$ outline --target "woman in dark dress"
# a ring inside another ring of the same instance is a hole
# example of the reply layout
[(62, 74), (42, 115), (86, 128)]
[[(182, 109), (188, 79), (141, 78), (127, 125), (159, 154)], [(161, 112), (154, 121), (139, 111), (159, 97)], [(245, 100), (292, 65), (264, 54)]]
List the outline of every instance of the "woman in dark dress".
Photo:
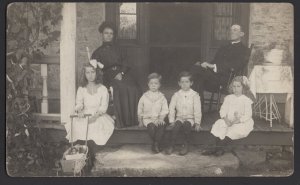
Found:
[(126, 55), (117, 45), (115, 41), (116, 30), (113, 24), (108, 22), (103, 22), (99, 27), (99, 31), (103, 41), (103, 44), (93, 52), (91, 58), (96, 60), (104, 65), (103, 70), (103, 82), (105, 86), (109, 89), (111, 86), (113, 89), (113, 103), (114, 115), (116, 118), (116, 127), (120, 128), (129, 126), (138, 125), (137, 112), (137, 107), (139, 99), (141, 95), (140, 89), (137, 83), (129, 74), (130, 67), (127, 64), (127, 60)]

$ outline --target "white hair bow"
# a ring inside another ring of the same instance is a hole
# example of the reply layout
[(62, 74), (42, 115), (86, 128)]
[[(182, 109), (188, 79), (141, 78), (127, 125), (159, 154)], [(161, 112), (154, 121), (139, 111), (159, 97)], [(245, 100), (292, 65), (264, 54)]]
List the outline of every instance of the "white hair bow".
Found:
[(97, 62), (97, 60), (93, 59), (91, 60), (89, 48), (87, 47), (86, 47), (88, 58), (90, 64), (95, 68), (97, 68), (97, 66), (101, 69), (105, 68), (104, 67), (104, 66), (101, 62)]
[(96, 61), (98, 60), (93, 59), (88, 62), (95, 68), (97, 68), (97, 66), (101, 69), (103, 69), (104, 65), (102, 63), (98, 62)]

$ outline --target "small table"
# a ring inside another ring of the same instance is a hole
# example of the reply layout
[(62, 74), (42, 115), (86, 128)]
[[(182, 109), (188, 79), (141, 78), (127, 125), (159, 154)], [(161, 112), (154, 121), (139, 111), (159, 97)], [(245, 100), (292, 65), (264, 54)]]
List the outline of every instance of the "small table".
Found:
[(287, 93), (286, 105), (285, 112), (285, 120), (292, 128), (294, 123), (293, 116), (294, 112), (293, 105), (293, 82), (292, 71), (290, 66), (286, 66), (280, 65), (282, 66), (264, 65), (255, 65), (249, 77), (250, 85), (250, 89), (254, 95), (259, 94), (258, 99), (254, 106), (254, 114), (259, 116), (270, 122), (270, 127), (272, 127), (272, 120), (275, 119), (280, 120), (281, 118), (274, 96), (274, 94), (281, 93)]

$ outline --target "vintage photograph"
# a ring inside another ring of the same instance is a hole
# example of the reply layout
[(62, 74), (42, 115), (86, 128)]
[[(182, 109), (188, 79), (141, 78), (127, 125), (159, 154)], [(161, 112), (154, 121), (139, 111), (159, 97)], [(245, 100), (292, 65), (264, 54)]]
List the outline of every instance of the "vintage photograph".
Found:
[(241, 3), (167, 2), (163, 3), (131, 2), (80, 2), (76, 3), (16, 2), (8, 4), (6, 15), (6, 173), (12, 177), (278, 177), (285, 177), (294, 174), (294, 6), (289, 3)]

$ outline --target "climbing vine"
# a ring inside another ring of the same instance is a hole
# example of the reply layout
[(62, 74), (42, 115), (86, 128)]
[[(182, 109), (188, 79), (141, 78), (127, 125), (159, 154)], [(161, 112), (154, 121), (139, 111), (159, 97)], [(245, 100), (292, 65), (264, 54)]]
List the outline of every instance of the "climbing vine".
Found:
[(8, 174), (12, 176), (24, 176), (29, 175), (35, 171), (49, 167), (50, 158), (59, 154), (48, 155), (54, 152), (53, 148), (59, 148), (56, 144), (50, 145), (44, 137), (42, 131), (36, 127), (35, 122), (32, 117), (32, 112), (35, 111), (30, 96), (29, 87), (32, 82), (33, 69), (29, 65), (34, 61), (39, 61), (45, 55), (43, 51), (48, 47), (50, 43), (59, 39), (60, 33), (55, 27), (59, 24), (62, 17), (61, 14), (62, 4), (58, 3), (27, 3), (22, 2), (10, 4), (7, 8), (6, 41), (6, 132), (6, 146), (7, 150), (6, 161)]

